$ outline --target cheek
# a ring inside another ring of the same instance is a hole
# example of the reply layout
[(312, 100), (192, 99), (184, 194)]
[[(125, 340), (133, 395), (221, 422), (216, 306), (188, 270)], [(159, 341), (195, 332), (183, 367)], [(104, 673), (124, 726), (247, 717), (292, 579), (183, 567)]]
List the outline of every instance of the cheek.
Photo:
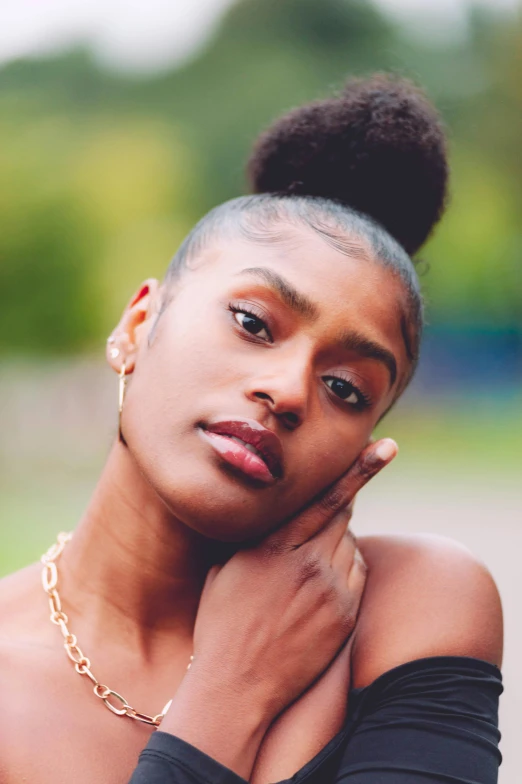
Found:
[(370, 439), (372, 430), (371, 424), (358, 417), (347, 417), (347, 422), (334, 428), (328, 428), (327, 423), (323, 421), (316, 434), (308, 434), (306, 448), (302, 448), (300, 472), (306, 479), (304, 487), (309, 490), (312, 497), (341, 477), (353, 464)]
[(133, 410), (132, 419), (145, 419), (151, 423), (160, 419), (165, 429), (172, 423), (179, 421), (181, 412), (195, 408), (216, 385), (224, 386), (238, 368), (233, 356), (223, 321), (215, 307), (211, 308), (200, 300), (194, 298), (189, 302), (182, 301), (173, 303), (171, 311), (167, 311), (159, 325), (153, 342), (141, 351), (129, 389), (129, 405)]
[(373, 423), (364, 415), (341, 414), (325, 411), (324, 404), (316, 401), (305, 423), (294, 433), (282, 432), (288, 469), (284, 483), (269, 490), (253, 490), (214, 466), (195, 429), (196, 423), (203, 418), (232, 410), (245, 411), (244, 384), (259, 367), (246, 361), (251, 356), (219, 314), (213, 316), (197, 307), (190, 313), (177, 312), (157, 333), (150, 347), (144, 347), (129, 385), (123, 412), (123, 429), (130, 451), (142, 473), (171, 511), (190, 527), (211, 538), (236, 541), (242, 541), (271, 530), (304, 506), (348, 469), (369, 439)]

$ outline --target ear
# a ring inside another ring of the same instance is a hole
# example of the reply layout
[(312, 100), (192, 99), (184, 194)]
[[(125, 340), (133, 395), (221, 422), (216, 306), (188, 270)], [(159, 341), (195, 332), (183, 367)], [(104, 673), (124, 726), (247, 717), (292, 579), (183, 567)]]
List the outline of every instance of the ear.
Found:
[(160, 292), (160, 285), (157, 279), (147, 279), (142, 283), (125, 308), (119, 323), (107, 341), (106, 357), (109, 364), (115, 372), (119, 373), (124, 362), (126, 374), (132, 373), (135, 366), (136, 356), (141, 343), (148, 333), (147, 324), (152, 317), (157, 314)]

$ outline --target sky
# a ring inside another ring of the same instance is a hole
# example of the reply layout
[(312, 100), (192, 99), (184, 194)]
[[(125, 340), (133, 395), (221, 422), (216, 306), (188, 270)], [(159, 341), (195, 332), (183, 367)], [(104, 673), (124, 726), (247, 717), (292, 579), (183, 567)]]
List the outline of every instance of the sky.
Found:
[[(14, 59), (58, 52), (76, 45), (88, 45), (100, 62), (115, 68), (136, 71), (155, 71), (186, 59), (211, 35), (223, 12), (232, 4), (233, 0), (0, 0), (0, 64)], [(384, 10), (418, 33), (433, 37), (461, 35), (465, 30), (465, 10), (473, 0), (373, 0)], [(518, 0), (475, 0), (476, 4), (509, 10), (521, 7)]]

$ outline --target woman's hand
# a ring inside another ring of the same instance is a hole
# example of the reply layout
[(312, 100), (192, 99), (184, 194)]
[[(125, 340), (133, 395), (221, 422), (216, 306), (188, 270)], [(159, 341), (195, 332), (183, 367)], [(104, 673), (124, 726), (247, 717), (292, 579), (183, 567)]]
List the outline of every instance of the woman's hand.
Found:
[[(309, 506), (256, 546), (238, 552), (222, 567), (214, 567), (209, 574), (202, 596), (194, 633), (194, 661), (161, 728), (179, 735), (245, 777), (249, 777), (258, 748), (271, 721), (301, 694), (328, 666), (353, 631), (365, 583), (365, 567), (348, 528), (352, 502), (357, 492), (396, 455), (397, 448), (393, 441), (386, 439), (367, 447), (347, 473)], [(200, 700), (206, 703), (198, 720), (193, 706), (194, 721), (181, 720), (179, 703)], [(216, 722), (213, 731), (208, 730), (209, 714), (214, 709)]]

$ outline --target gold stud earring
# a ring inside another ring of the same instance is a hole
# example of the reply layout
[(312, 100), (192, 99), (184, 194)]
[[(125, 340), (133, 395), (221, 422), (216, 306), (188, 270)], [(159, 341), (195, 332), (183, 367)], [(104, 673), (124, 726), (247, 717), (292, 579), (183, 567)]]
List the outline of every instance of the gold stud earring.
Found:
[(120, 370), (119, 375), (119, 403), (118, 407), (119, 413), (119, 428), (121, 432), (121, 417), (122, 413), (125, 394), (127, 380), (126, 375), (126, 364), (123, 360)]

